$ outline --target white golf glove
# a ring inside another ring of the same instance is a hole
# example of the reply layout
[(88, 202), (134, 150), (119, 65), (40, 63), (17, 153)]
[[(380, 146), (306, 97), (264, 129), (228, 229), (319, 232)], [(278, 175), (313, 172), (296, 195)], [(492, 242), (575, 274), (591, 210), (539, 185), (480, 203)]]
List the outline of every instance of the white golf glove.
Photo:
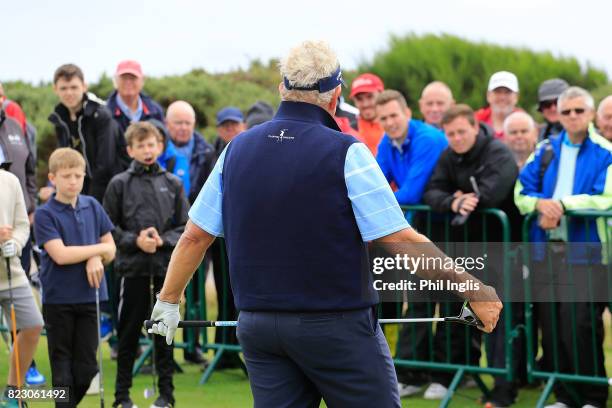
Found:
[(10, 239), (6, 241), (1, 245), (2, 256), (5, 258), (9, 258), (13, 257), (17, 255), (17, 246), (15, 241), (11, 239)]
[(166, 337), (166, 341), (168, 345), (172, 344), (173, 339), (180, 319), (179, 304), (174, 304), (162, 301), (158, 299), (153, 309), (150, 320), (157, 322), (147, 331), (150, 333), (161, 335)]

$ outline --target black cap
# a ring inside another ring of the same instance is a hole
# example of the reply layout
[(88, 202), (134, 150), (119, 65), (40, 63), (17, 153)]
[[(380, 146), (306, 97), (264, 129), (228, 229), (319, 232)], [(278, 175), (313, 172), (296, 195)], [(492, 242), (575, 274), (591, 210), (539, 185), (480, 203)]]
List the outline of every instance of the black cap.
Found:
[(245, 120), (247, 128), (248, 129), (259, 124), (263, 123), (272, 119), (274, 114), (274, 108), (266, 102), (258, 101), (251, 106), (247, 112)]
[(569, 89), (569, 84), (565, 80), (557, 78), (553, 78), (545, 81), (539, 86), (538, 93), (538, 101), (541, 102), (554, 100), (558, 98), (568, 87)]

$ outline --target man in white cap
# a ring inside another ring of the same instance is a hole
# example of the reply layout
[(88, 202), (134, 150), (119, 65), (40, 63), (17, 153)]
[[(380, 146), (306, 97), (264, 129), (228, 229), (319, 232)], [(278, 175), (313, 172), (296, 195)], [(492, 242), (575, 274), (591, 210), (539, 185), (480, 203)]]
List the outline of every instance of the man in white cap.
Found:
[(520, 109), (516, 107), (519, 95), (519, 87), (518, 80), (515, 74), (507, 71), (500, 71), (493, 74), (489, 80), (486, 98), (489, 106), (478, 110), (475, 114), (476, 119), (492, 127), (496, 138), (500, 139), (504, 139), (504, 131), (503, 124), (506, 118), (513, 112)]

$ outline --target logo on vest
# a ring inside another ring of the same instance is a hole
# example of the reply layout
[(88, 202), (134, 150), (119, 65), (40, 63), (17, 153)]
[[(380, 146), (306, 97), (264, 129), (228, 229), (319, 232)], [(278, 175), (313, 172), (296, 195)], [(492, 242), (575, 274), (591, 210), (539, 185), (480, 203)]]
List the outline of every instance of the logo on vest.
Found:
[(289, 131), (287, 130), (289, 129), (282, 129), (279, 135), (268, 135), (268, 138), (275, 139), (275, 140), (277, 143), (281, 143), (285, 140), (294, 140), (294, 137), (292, 136), (285, 136), (285, 132)]

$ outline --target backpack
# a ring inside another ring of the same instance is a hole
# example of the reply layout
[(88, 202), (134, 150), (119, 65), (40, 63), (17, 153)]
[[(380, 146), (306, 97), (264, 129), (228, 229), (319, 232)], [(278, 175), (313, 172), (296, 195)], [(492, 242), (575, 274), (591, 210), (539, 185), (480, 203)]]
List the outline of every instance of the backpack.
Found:
[(542, 191), (542, 186), (544, 175), (554, 156), (554, 150), (548, 138), (543, 141), (541, 157), (538, 175), (539, 183), (539, 190)]
[[(36, 162), (37, 155), (36, 150), (36, 141), (37, 131), (36, 127), (26, 120), (25, 137), (27, 141), (28, 148), (34, 159)], [(2, 104), (2, 110), (5, 110), (8, 105), (11, 101), (9, 99), (5, 99)]]

